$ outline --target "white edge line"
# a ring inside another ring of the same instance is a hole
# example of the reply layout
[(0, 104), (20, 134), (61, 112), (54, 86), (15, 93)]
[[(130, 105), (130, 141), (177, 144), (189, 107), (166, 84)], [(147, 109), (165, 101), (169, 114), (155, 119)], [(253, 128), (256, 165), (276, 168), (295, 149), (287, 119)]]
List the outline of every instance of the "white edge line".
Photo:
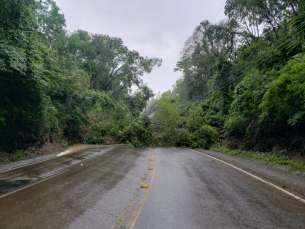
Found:
[[(58, 155), (60, 156), (64, 156), (68, 154), (59, 155), (60, 153), (55, 156), (50, 158), (48, 158), (44, 160), (42, 158), (42, 160), (27, 164), (11, 168), (12, 169), (9, 169), (1, 171), (0, 172), (1, 173), (14, 170), (17, 169), (28, 166), (39, 163), (48, 161), (54, 159), (58, 157)], [(75, 153), (80, 151), (84, 149), (82, 149), (78, 150), (70, 153)]]
[[(5, 172), (10, 171), (24, 167), (35, 164), (48, 161), (56, 158), (60, 156), (64, 156), (69, 154), (78, 152), (85, 149), (91, 149), (89, 148), (81, 148), (83, 149), (79, 149), (79, 150), (64, 154), (60, 155), (62, 153), (64, 152), (62, 152), (57, 154), (56, 156), (42, 160), (27, 164), (11, 168), (12, 169), (8, 169), (0, 171), (0, 173), (1, 173)], [(125, 145), (123, 144), (117, 144), (115, 145), (101, 145), (101, 147), (108, 147), (120, 145)], [(97, 148), (100, 146), (96, 147)], [(65, 152), (68, 150), (64, 151)]]
[(296, 199), (304, 203), (305, 205), (305, 199), (300, 198), (300, 197), (289, 192), (284, 189), (277, 186), (263, 179), (248, 172), (235, 166), (217, 158), (209, 155), (202, 152), (196, 151), (197, 150), (188, 149), (190, 150), (198, 153), (208, 157), (212, 158), (229, 166), (246, 174), (258, 180), (275, 188)]
[(73, 165), (70, 167), (66, 168), (59, 172), (54, 174), (55, 175), (51, 175), (51, 176), (41, 180), (28, 185), (22, 187), (11, 192), (9, 192), (5, 194), (0, 196), (0, 199), (15, 193), (23, 190), (38, 184), (53, 178), (66, 172), (70, 170), (68, 169), (78, 164), (80, 164), (81, 163), (77, 163), (77, 164)]

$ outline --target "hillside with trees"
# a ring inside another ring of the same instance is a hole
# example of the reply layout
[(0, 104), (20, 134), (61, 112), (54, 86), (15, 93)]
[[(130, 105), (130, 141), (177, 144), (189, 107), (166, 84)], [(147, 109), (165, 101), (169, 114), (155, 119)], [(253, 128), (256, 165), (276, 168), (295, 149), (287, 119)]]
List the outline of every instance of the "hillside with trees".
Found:
[[(143, 74), (150, 73), (154, 67), (161, 65), (161, 59), (144, 57), (134, 50), (129, 50), (120, 38), (110, 37), (106, 35), (94, 34), (81, 30), (73, 32), (65, 30), (65, 19), (63, 14), (59, 13), (59, 9), (55, 2), (50, 0), (39, 1), (31, 0), (2, 0), (0, 5), (0, 147), (2, 152), (13, 152), (21, 149), (25, 150), (34, 145), (40, 145), (46, 142), (61, 142), (66, 145), (75, 143), (110, 144), (128, 136), (122, 136), (122, 131), (135, 121), (154, 92), (140, 79)], [(137, 87), (136, 91), (132, 92), (132, 86)]]
[[(171, 91), (171, 97), (178, 107), (182, 121), (180, 125), (190, 133), (197, 131), (204, 125), (212, 126), (219, 131), (219, 141), (231, 148), (240, 148), (255, 150), (272, 150), (276, 148), (299, 152), (304, 155), (305, 139), (305, 57), (304, 53), (305, 43), (305, 1), (291, 0), (278, 1), (252, 0), (248, 1), (240, 0), (227, 0), (225, 7), (226, 19), (216, 23), (204, 21), (199, 24), (186, 42), (176, 69), (183, 74)], [(197, 126), (192, 128), (191, 119)]]
[[(153, 68), (161, 65), (161, 59), (144, 57), (137, 52), (127, 48), (121, 39), (79, 30), (72, 32), (65, 30), (65, 19), (54, 1), (16, 0), (2, 0), (0, 7), (0, 151), (9, 153), (47, 142), (67, 144), (80, 143), (100, 144), (127, 143), (132, 147), (153, 146), (182, 147), (210, 149), (214, 145), (235, 149), (281, 152), (289, 152), (303, 156), (305, 151), (305, 2), (300, 0), (227, 0), (225, 6), (226, 19), (215, 23), (205, 20), (199, 24), (186, 42), (175, 70), (180, 72), (182, 76), (170, 90), (154, 97), (154, 93), (143, 81), (141, 76), (151, 72)], [(135, 85), (137, 90), (131, 91)]]

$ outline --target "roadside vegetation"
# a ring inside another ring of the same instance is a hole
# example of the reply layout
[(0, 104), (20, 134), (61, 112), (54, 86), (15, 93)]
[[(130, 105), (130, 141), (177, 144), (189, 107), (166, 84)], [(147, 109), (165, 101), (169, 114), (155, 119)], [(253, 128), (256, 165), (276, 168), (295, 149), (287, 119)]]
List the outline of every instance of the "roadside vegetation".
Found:
[[(253, 1), (235, 0), (227, 0), (225, 7), (226, 19), (216, 23), (204, 21), (199, 24), (186, 42), (176, 69), (181, 72), (182, 76), (170, 92), (173, 100), (177, 105), (182, 121), (180, 127), (190, 132), (198, 130), (199, 126), (204, 125), (210, 126), (217, 130), (219, 134), (218, 141), (225, 147), (232, 149), (242, 148), (247, 151), (273, 152), (279, 155), (285, 150), (292, 155), (305, 156), (305, 56), (304, 52), (305, 44), (305, 2), (297, 0), (272, 1), (258, 0)], [(192, 127), (190, 121), (195, 113), (202, 118), (196, 118), (194, 122), (197, 126)]]
[(291, 154), (285, 150), (281, 152), (276, 152), (272, 151), (270, 152), (248, 151), (239, 149), (231, 149), (215, 144), (215, 145), (211, 147), (211, 150), (216, 152), (220, 152), (233, 156), (243, 158), (249, 160), (254, 160), (256, 159), (274, 163), (276, 164), (288, 166), (294, 169), (305, 171), (305, 158), (299, 155), (295, 154)]
[[(32, 0), (2, 0), (0, 6), (0, 151), (13, 155), (20, 150), (32, 150), (46, 143), (60, 143), (64, 148), (73, 143), (108, 144), (127, 140), (136, 126), (139, 130), (135, 135), (142, 135), (141, 128), (140, 113), (153, 93), (151, 89), (143, 83), (141, 76), (150, 73), (153, 68), (161, 65), (161, 59), (144, 57), (134, 50), (129, 50), (120, 38), (112, 37), (80, 30), (72, 32), (65, 30), (65, 20), (64, 15), (60, 13), (55, 1), (47, 0), (40, 1)], [(146, 137), (140, 137), (139, 142), (146, 141)], [(132, 86), (137, 89), (132, 91)]]
[(266, 160), (304, 169), (305, 139), (305, 2), (300, 0), (267, 1), (263, 0), (227, 0), (225, 7), (226, 19), (219, 22), (202, 21), (186, 41), (176, 68), (182, 75), (171, 91), (155, 94), (140, 78), (162, 64), (162, 59), (143, 57), (136, 51), (128, 49), (120, 38), (111, 37), (80, 30), (72, 32), (65, 30), (65, 19), (53, 0), (2, 0), (0, 4), (0, 152), (6, 153), (10, 161), (28, 156), (27, 152), (31, 152), (44, 144), (55, 143), (65, 147), (74, 143), (97, 144), (110, 144), (125, 143), (133, 147), (155, 146), (201, 148)]
[[(166, 125), (167, 129), (156, 131), (163, 134), (162, 141), (167, 141), (167, 145), (183, 147), (212, 149), (216, 151), (228, 152), (232, 155), (265, 160), (304, 170), (305, 142), (305, 15), (305, 2), (300, 0), (269, 1), (261, 0), (257, 1), (233, 0), (227, 0), (225, 7), (226, 19), (216, 23), (202, 21), (195, 29), (193, 33), (186, 42), (175, 70), (181, 72), (182, 76), (176, 83), (172, 90), (162, 94), (150, 108), (153, 122), (157, 119), (159, 109), (165, 109), (157, 103), (163, 102), (171, 105), (175, 110), (177, 118), (172, 119), (178, 122), (175, 131), (168, 129), (170, 125)], [(161, 122), (155, 121), (156, 125)]]

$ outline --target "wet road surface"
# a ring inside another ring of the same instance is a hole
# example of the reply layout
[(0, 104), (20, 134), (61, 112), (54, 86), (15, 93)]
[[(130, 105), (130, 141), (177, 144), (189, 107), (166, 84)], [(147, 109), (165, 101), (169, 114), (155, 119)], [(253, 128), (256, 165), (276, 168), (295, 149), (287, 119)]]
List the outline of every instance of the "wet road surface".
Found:
[(93, 157), (100, 155), (114, 148), (112, 147), (101, 147), (96, 149), (94, 148), (84, 150), (48, 160), (14, 169), (5, 171), (0, 173), (0, 196), (13, 191), (27, 185), (34, 183), (62, 172), (66, 169), (70, 169), (74, 165)]
[[(81, 159), (73, 159), (69, 162), (66, 156), (59, 159), (64, 161), (49, 161), (21, 168), (9, 174), (0, 173), (0, 178), (7, 181), (34, 178), (40, 179), (40, 183), (36, 183), (31, 186), (0, 198), (0, 228), (133, 228), (270, 228), (305, 228), (305, 204), (268, 185), (257, 180), (218, 161), (189, 150), (173, 148), (139, 149), (132, 149), (124, 146), (91, 149), (78, 152), (70, 155), (70, 157), (89, 157), (93, 154), (96, 156), (83, 162), (83, 167), (79, 163)], [(63, 173), (43, 179), (43, 174), (49, 174), (53, 171), (57, 171), (64, 166)], [(141, 184), (150, 184), (149, 189), (140, 189)], [(151, 166), (155, 170), (147, 170)]]
[(218, 161), (189, 150), (173, 148), (175, 149), (169, 149), (158, 148), (154, 150), (157, 158), (156, 163), (156, 169), (152, 186), (140, 215), (134, 228), (143, 228), (147, 229), (158, 228), (275, 228), (305, 228), (305, 204), (279, 191), (274, 188), (232, 168)]

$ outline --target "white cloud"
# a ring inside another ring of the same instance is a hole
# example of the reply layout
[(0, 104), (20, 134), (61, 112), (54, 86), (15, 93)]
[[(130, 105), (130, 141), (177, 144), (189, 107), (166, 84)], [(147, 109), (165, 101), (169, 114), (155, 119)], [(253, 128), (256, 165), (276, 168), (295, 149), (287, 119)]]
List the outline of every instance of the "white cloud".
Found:
[[(182, 0), (156, 0), (152, 1), (144, 0), (90, 0), (86, 1), (80, 0), (56, 0), (57, 4), (61, 9), (66, 19), (67, 29), (73, 31), (79, 29), (85, 30), (92, 33), (106, 34), (113, 37), (117, 37), (121, 38), (129, 49), (134, 49), (144, 56), (161, 58), (163, 61), (162, 67), (153, 69), (152, 73), (143, 77), (144, 82), (156, 92), (169, 90), (182, 73), (173, 71), (179, 58), (179, 54), (183, 47), (186, 40), (192, 33), (195, 27), (203, 20), (213, 20), (225, 0), (194, 0), (190, 1)], [(216, 22), (225, 17), (222, 8), (214, 22)]]

